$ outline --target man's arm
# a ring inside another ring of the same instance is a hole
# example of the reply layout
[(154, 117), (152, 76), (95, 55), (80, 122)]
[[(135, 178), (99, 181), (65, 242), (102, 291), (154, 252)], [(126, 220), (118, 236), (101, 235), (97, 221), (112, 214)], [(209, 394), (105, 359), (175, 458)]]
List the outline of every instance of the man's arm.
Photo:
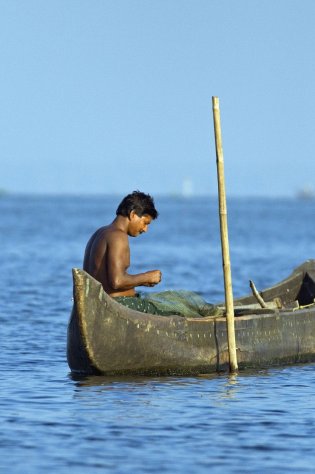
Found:
[(127, 235), (117, 230), (111, 237), (108, 242), (107, 251), (107, 273), (109, 286), (114, 290), (119, 291), (129, 290), (139, 286), (154, 286), (161, 281), (161, 272), (158, 270), (154, 270), (143, 273), (132, 275), (128, 274), (127, 270), (130, 264), (130, 253), (128, 239)]

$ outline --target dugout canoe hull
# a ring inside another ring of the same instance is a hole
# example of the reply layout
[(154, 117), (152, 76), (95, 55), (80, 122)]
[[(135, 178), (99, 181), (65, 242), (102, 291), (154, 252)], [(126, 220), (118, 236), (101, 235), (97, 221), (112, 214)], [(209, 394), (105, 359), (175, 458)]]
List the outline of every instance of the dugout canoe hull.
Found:
[[(137, 312), (121, 305), (107, 295), (100, 284), (83, 270), (73, 268), (74, 296), (74, 303), (68, 327), (67, 346), (67, 356), (69, 367), (73, 373), (88, 375), (92, 374), (115, 375), (132, 374), (155, 375), (182, 375), (208, 373), (225, 370), (229, 363), (227, 340), (226, 317), (189, 319), (178, 316), (164, 317)], [(315, 295), (315, 260), (309, 260), (293, 271), (288, 278), (261, 293), (265, 301), (271, 302), (278, 298), (287, 309), (258, 309), (251, 306), (256, 302), (253, 296), (247, 296), (234, 301), (237, 306), (235, 322), (236, 343), (239, 368), (261, 368), (275, 365), (315, 361), (315, 305), (313, 304)], [(303, 308), (291, 308), (296, 299)]]

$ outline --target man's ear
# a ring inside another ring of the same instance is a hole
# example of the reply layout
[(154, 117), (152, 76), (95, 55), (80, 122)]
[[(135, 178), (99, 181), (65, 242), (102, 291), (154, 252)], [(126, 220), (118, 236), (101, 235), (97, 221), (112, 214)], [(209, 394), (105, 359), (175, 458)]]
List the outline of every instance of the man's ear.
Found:
[(136, 213), (133, 209), (129, 214), (129, 220), (131, 221), (134, 217), (136, 214)]

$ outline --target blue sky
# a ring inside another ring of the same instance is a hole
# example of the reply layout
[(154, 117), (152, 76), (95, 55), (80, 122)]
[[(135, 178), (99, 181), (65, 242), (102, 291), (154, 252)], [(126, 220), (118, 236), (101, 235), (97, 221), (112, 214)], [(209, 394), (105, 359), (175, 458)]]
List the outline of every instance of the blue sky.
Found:
[(182, 193), (183, 183), (189, 183), (196, 194), (216, 194), (216, 170), (211, 97), (218, 96), (220, 100), (227, 194), (235, 196), (292, 196), (305, 185), (313, 186), (315, 171), (313, 152), (315, 148), (315, 32), (315, 1), (309, 0), (0, 0), (0, 127), (1, 161), (0, 187), (14, 192), (59, 193), (112, 193), (125, 194), (137, 188), (153, 194)]

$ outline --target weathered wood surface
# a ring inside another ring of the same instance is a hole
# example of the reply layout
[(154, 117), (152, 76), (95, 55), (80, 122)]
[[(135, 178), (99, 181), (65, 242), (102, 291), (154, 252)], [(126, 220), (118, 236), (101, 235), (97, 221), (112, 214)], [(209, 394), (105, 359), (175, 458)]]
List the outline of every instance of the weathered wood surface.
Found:
[[(99, 283), (82, 270), (74, 269), (74, 305), (69, 323), (67, 352), (69, 367), (74, 373), (91, 374), (148, 374), (152, 375), (209, 373), (227, 369), (229, 361), (225, 317), (215, 318), (186, 319), (178, 316), (164, 317), (140, 313), (120, 305), (106, 294)], [(250, 367), (260, 368), (278, 364), (291, 364), (315, 360), (315, 305), (304, 308), (282, 309), (255, 308), (256, 299), (252, 295), (235, 300), (235, 326), (237, 353), (239, 368)], [(290, 277), (271, 288), (261, 292), (264, 301), (271, 302), (276, 298), (281, 299), (283, 306), (292, 307), (295, 300), (299, 301), (300, 306), (310, 305), (314, 301), (315, 291), (315, 260), (309, 260), (295, 270)]]

